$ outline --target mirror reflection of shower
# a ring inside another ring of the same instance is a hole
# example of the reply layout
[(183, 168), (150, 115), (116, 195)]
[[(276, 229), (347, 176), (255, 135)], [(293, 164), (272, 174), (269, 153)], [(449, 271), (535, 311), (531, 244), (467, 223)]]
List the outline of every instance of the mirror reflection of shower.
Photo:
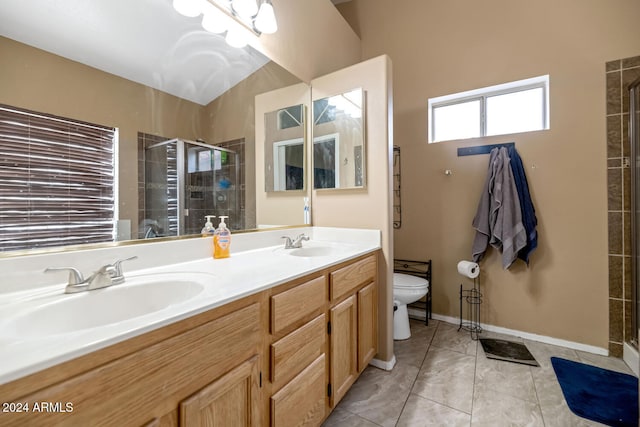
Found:
[(241, 211), (240, 182), (240, 162), (238, 154), (234, 151), (204, 143), (177, 139), (172, 139), (145, 146), (143, 163), (145, 181), (144, 188), (144, 207), (141, 211), (139, 229), (139, 238), (148, 238), (199, 234), (204, 223), (204, 215), (228, 216), (227, 225), (231, 230), (244, 228), (244, 219)]

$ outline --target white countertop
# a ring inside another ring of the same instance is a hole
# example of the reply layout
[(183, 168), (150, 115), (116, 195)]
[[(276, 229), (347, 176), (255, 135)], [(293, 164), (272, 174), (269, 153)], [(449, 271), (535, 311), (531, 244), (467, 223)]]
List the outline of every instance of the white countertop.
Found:
[[(150, 275), (161, 277), (179, 277), (178, 273), (188, 273), (206, 286), (198, 296), (151, 313), (104, 326), (90, 327), (66, 333), (56, 334), (45, 333), (41, 334), (24, 333), (17, 319), (28, 312), (37, 313), (38, 308), (64, 299), (85, 297), (91, 293), (108, 292), (127, 283), (98, 290), (68, 295), (64, 293), (64, 283), (49, 284), (43, 283), (25, 290), (19, 290), (19, 284), (5, 280), (0, 284), (0, 374), (0, 385), (125, 340), (314, 272), (381, 248), (380, 231), (308, 227), (306, 228), (234, 235), (231, 243), (239, 248), (227, 259), (213, 259), (209, 254), (209, 239), (194, 239), (161, 245), (135, 245), (112, 249), (111, 257), (121, 258), (136, 254), (139, 259), (130, 264), (144, 268), (130, 269), (124, 264), (125, 276), (132, 283)], [(301, 229), (311, 237), (310, 242), (303, 242), (303, 246), (327, 246), (337, 248), (336, 253), (327, 256), (309, 257), (292, 256), (283, 249), (280, 238), (283, 234), (296, 235)], [(42, 275), (42, 267), (47, 261), (66, 262), (70, 260), (46, 258), (32, 261), (39, 266), (30, 269)], [(174, 252), (175, 263), (153, 266), (153, 259), (160, 261), (167, 252)], [(75, 260), (92, 255), (74, 252)], [(12, 265), (5, 260), (0, 260), (2, 270)], [(181, 259), (176, 251), (192, 258), (192, 261)], [(199, 251), (202, 255), (194, 260), (193, 253)], [(19, 281), (24, 281), (28, 276), (22, 275)], [(57, 275), (58, 281), (67, 275)], [(77, 318), (78, 324), (82, 325), (83, 319)]]

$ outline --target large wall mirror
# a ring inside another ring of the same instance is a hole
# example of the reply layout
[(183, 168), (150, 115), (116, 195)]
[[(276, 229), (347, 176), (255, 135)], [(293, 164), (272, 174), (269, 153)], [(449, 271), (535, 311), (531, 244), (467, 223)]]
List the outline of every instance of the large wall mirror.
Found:
[[(113, 194), (103, 198), (112, 200), (112, 206), (102, 205), (98, 197), (82, 205), (111, 214), (108, 230), (98, 233), (87, 225), (87, 233), (72, 244), (151, 238), (199, 233), (206, 214), (232, 216), (228, 222), (235, 231), (256, 228), (256, 161), (254, 103), (256, 95), (294, 84), (300, 84), (300, 80), (250, 47), (238, 48), (229, 46), (222, 36), (203, 31), (199, 18), (184, 18), (173, 9), (171, 0), (138, 0), (134, 2), (68, 0), (57, 2), (31, 0), (27, 2), (0, 2), (0, 104), (35, 115), (62, 117), (91, 126), (95, 124), (113, 130), (116, 138), (115, 164), (112, 168)], [(66, 235), (59, 231), (23, 236), (20, 245), (8, 238), (10, 230), (29, 228), (26, 218), (33, 216), (24, 199), (12, 206), (10, 201), (38, 183), (22, 181), (8, 185), (9, 177), (0, 175), (0, 218), (8, 211), (22, 208), (12, 221), (0, 219), (0, 256), (16, 250), (58, 247), (65, 244)], [(51, 203), (72, 210), (84, 187), (81, 181), (77, 191), (71, 190)], [(0, 137), (0, 154), (4, 159), (7, 147), (17, 147), (33, 138), (19, 136), (19, 131), (11, 138)], [(46, 225), (56, 225), (59, 211), (52, 211), (34, 226), (46, 229)], [(81, 154), (80, 159), (87, 164), (95, 161)], [(39, 191), (50, 196), (55, 194), (43, 187)], [(0, 118), (0, 128), (12, 121)], [(93, 171), (89, 180), (97, 178)], [(102, 234), (102, 240), (92, 238)]]
[(356, 89), (351, 91), (313, 101), (313, 189), (339, 189), (362, 188), (366, 183), (366, 171), (364, 123), (365, 118), (364, 101), (365, 92), (361, 89)]
[(300, 104), (265, 113), (264, 117), (265, 133), (264, 149), (265, 165), (265, 191), (270, 192), (305, 190), (305, 106)]

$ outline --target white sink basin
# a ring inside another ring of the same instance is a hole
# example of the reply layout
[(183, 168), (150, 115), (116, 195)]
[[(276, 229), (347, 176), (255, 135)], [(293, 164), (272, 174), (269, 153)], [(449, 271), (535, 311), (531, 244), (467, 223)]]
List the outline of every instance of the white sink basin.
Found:
[(291, 256), (306, 258), (310, 258), (334, 256), (338, 256), (346, 252), (349, 248), (348, 244), (320, 241), (312, 241), (304, 242), (302, 248), (290, 249), (283, 249), (284, 253)]
[(44, 337), (68, 333), (110, 325), (159, 311), (195, 298), (205, 289), (203, 278), (210, 281), (213, 276), (190, 273), (169, 273), (167, 274), (156, 274), (127, 278), (125, 283), (101, 289), (71, 294), (56, 296), (54, 300), (29, 308), (11, 319), (11, 330), (15, 331), (17, 337)]
[(316, 247), (304, 247), (296, 249), (291, 250), (288, 254), (293, 256), (304, 257), (315, 257), (330, 256), (339, 253), (337, 249), (333, 247), (323, 246), (318, 246)]

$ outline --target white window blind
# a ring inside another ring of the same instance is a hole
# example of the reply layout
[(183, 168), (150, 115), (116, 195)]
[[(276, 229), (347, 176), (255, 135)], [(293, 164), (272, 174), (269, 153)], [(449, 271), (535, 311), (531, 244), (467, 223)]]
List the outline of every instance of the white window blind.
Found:
[(113, 241), (115, 237), (115, 157), (116, 129), (0, 105), (0, 252), (4, 251)]

